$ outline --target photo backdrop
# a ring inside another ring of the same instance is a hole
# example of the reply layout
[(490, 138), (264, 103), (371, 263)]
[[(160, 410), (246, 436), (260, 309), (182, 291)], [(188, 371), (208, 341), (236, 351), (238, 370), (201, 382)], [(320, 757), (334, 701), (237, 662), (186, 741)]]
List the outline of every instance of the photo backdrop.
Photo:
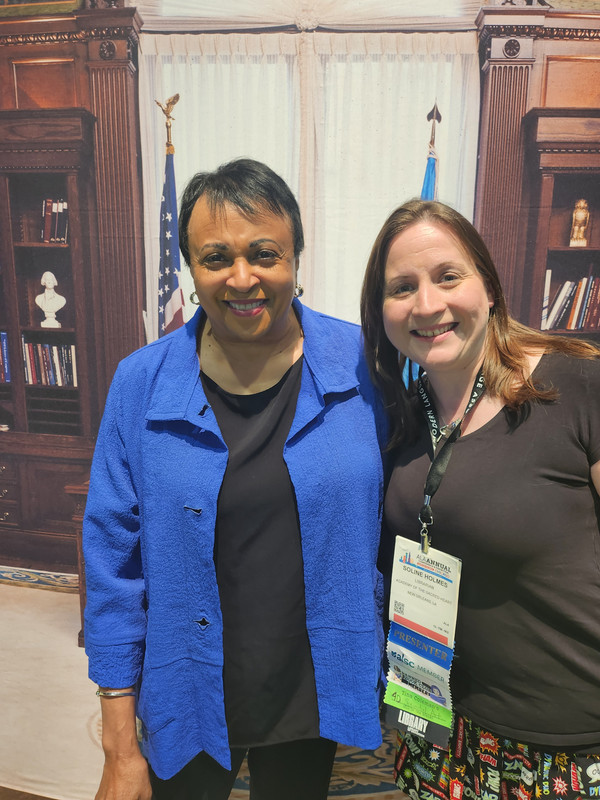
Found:
[[(147, 340), (157, 337), (157, 309), (159, 213), (165, 158), (165, 117), (156, 104), (178, 93), (181, 99), (173, 111), (172, 137), (178, 195), (194, 172), (213, 169), (232, 158), (246, 156), (264, 161), (286, 180), (300, 201), (306, 239), (299, 280), (305, 288), (304, 301), (313, 308), (354, 321), (359, 319), (359, 299), (362, 277), (372, 242), (388, 214), (403, 201), (420, 193), (426, 164), (431, 127), (426, 117), (436, 101), (443, 119), (436, 129), (439, 176), (439, 197), (472, 219), (473, 214), (479, 111), (479, 69), (476, 32), (390, 33), (332, 33), (299, 31), (295, 33), (142, 34), (140, 64), (140, 106), (144, 176), (144, 214), (147, 272)], [(186, 319), (194, 313), (188, 299), (193, 287), (186, 266), (181, 265)]]

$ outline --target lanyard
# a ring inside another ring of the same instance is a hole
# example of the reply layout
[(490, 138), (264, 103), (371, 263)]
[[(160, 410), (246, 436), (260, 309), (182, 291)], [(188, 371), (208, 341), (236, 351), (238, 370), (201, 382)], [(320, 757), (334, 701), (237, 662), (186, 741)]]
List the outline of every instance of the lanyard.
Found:
[[(434, 456), (427, 475), (424, 490), (424, 503), (418, 517), (421, 527), (420, 533), (421, 539), (421, 551), (427, 554), (431, 540), (428, 529), (434, 522), (430, 503), (433, 496), (438, 489), (447, 468), (454, 444), (460, 435), (462, 421), (477, 403), (485, 391), (483, 372), (481, 367), (475, 379), (469, 400), (461, 418), (456, 422), (448, 438), (441, 448)], [(423, 406), (434, 448), (436, 447), (443, 435), (433, 404), (427, 393), (421, 377), (418, 382), (418, 393)]]

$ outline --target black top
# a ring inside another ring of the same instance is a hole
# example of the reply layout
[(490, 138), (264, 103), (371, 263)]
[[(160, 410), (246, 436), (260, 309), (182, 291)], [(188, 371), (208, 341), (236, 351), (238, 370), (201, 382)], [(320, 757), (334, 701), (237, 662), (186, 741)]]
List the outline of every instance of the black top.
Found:
[[(553, 385), (561, 392), (558, 402), (532, 405), (530, 416), (511, 433), (503, 410), (479, 429), (458, 439), (440, 486), (431, 503), (434, 520), (431, 530), (432, 546), (463, 559), (456, 638), (456, 658), (452, 668), (451, 683), (456, 710), (500, 735), (542, 745), (574, 747), (600, 743), (600, 504), (590, 479), (590, 465), (600, 461), (600, 360), (586, 360), (553, 354), (544, 356), (532, 376), (536, 384)], [(418, 540), (418, 513), (423, 500), (424, 481), (432, 456), (430, 435), (423, 415), (418, 441), (398, 454), (385, 501), (385, 520), (390, 531)]]
[(202, 382), (229, 450), (228, 464), (218, 500), (214, 555), (223, 617), (224, 643), (224, 694), (230, 746), (252, 746), (320, 736), (315, 681), (306, 623), (302, 550), (295, 495), (283, 456), (283, 449), (294, 415), (301, 381), (302, 363), (301, 357), (274, 387), (252, 395), (235, 395), (225, 391), (203, 373)]

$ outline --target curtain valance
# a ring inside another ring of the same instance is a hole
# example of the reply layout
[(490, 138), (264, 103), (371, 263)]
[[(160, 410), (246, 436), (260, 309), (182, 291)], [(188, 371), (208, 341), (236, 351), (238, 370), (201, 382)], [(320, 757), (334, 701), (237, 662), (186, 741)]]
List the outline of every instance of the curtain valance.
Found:
[(259, 3), (254, 0), (204, 0), (200, 7), (196, 0), (142, 0), (135, 5), (143, 18), (145, 31), (175, 31), (179, 30), (210, 31), (239, 31), (256, 29), (289, 28), (304, 31), (319, 29), (349, 32), (359, 30), (402, 30), (411, 31), (426, 30), (433, 31), (444, 30), (453, 31), (474, 29), (476, 16), (482, 4), (480, 0), (417, 0), (351, 0), (263, 0)]

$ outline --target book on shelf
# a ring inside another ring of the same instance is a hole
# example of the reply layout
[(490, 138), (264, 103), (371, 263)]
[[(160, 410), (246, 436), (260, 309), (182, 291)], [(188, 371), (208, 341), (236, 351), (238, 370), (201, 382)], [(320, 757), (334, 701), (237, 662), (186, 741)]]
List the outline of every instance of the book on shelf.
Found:
[(600, 314), (599, 302), (600, 284), (600, 277), (589, 274), (577, 280), (566, 280), (560, 285), (554, 298), (549, 305), (544, 330), (557, 329), (572, 330), (593, 329), (598, 327), (598, 318)]
[(592, 286), (589, 296), (583, 324), (583, 327), (589, 330), (596, 330), (600, 328), (600, 277), (593, 277)]
[(56, 380), (56, 384), (61, 387), (65, 385), (64, 376), (58, 351), (58, 346), (52, 345), (51, 349), (52, 359)]
[(66, 243), (68, 239), (68, 202), (62, 198), (46, 198), (42, 204), (42, 226), (41, 241), (48, 243)]
[(44, 365), (43, 349), (41, 343), (37, 343), (35, 346), (36, 354), (36, 364), (39, 365), (38, 369), (38, 373), (40, 376), (42, 385), (48, 385), (48, 377)]
[(44, 367), (48, 382), (48, 385), (53, 386), (56, 384), (52, 362), (50, 355), (50, 345), (45, 343), (42, 346), (43, 359)]
[(72, 369), (73, 385), (76, 389), (78, 386), (78, 375), (77, 371), (76, 350), (75, 345), (71, 345), (70, 351), (71, 353), (71, 361)]
[(577, 320), (576, 328), (580, 329), (584, 327), (586, 314), (589, 308), (589, 305), (591, 290), (594, 278), (591, 275), (586, 278), (586, 284), (582, 291), (582, 299)]
[(32, 379), (31, 368), (29, 360), (27, 344), (24, 336), (22, 333), (21, 340), (22, 348), (25, 379), (26, 384), (32, 384)]
[(50, 239), (52, 227), (52, 205), (53, 203), (52, 198), (47, 198), (43, 201), (42, 220), (42, 241), (48, 243)]
[(555, 321), (554, 327), (558, 329), (566, 329), (578, 287), (578, 282), (574, 281), (571, 281), (561, 310)]
[(547, 268), (545, 276), (544, 290), (542, 307), (541, 324), (540, 326), (541, 330), (547, 330), (548, 316), (550, 296), (551, 281), (552, 271)]
[(77, 388), (76, 355), (75, 344), (57, 344), (27, 342), (23, 333), (22, 342), (25, 381), (27, 385), (38, 385)]
[(10, 383), (11, 381), (10, 362), (8, 348), (8, 335), (6, 331), (0, 331), (0, 383)]
[(58, 207), (59, 203), (58, 199), (52, 199), (52, 210), (51, 227), (50, 242), (56, 242), (56, 228), (58, 212)]
[(573, 298), (566, 321), (565, 328), (569, 330), (574, 330), (577, 326), (584, 288), (587, 278), (582, 278), (577, 282)]
[(68, 204), (66, 200), (61, 200), (62, 206), (58, 223), (57, 229), (58, 241), (62, 243), (66, 243), (67, 239), (68, 231)]
[(31, 343), (27, 343), (27, 357), (28, 357), (31, 375), (31, 384), (37, 384), (41, 382), (41, 378), (38, 378), (38, 372), (36, 368), (35, 358), (35, 354), (34, 345)]
[(564, 312), (576, 284), (572, 281), (567, 280), (560, 286), (556, 296), (548, 313), (547, 324), (547, 329), (558, 328), (558, 323), (564, 314)]

